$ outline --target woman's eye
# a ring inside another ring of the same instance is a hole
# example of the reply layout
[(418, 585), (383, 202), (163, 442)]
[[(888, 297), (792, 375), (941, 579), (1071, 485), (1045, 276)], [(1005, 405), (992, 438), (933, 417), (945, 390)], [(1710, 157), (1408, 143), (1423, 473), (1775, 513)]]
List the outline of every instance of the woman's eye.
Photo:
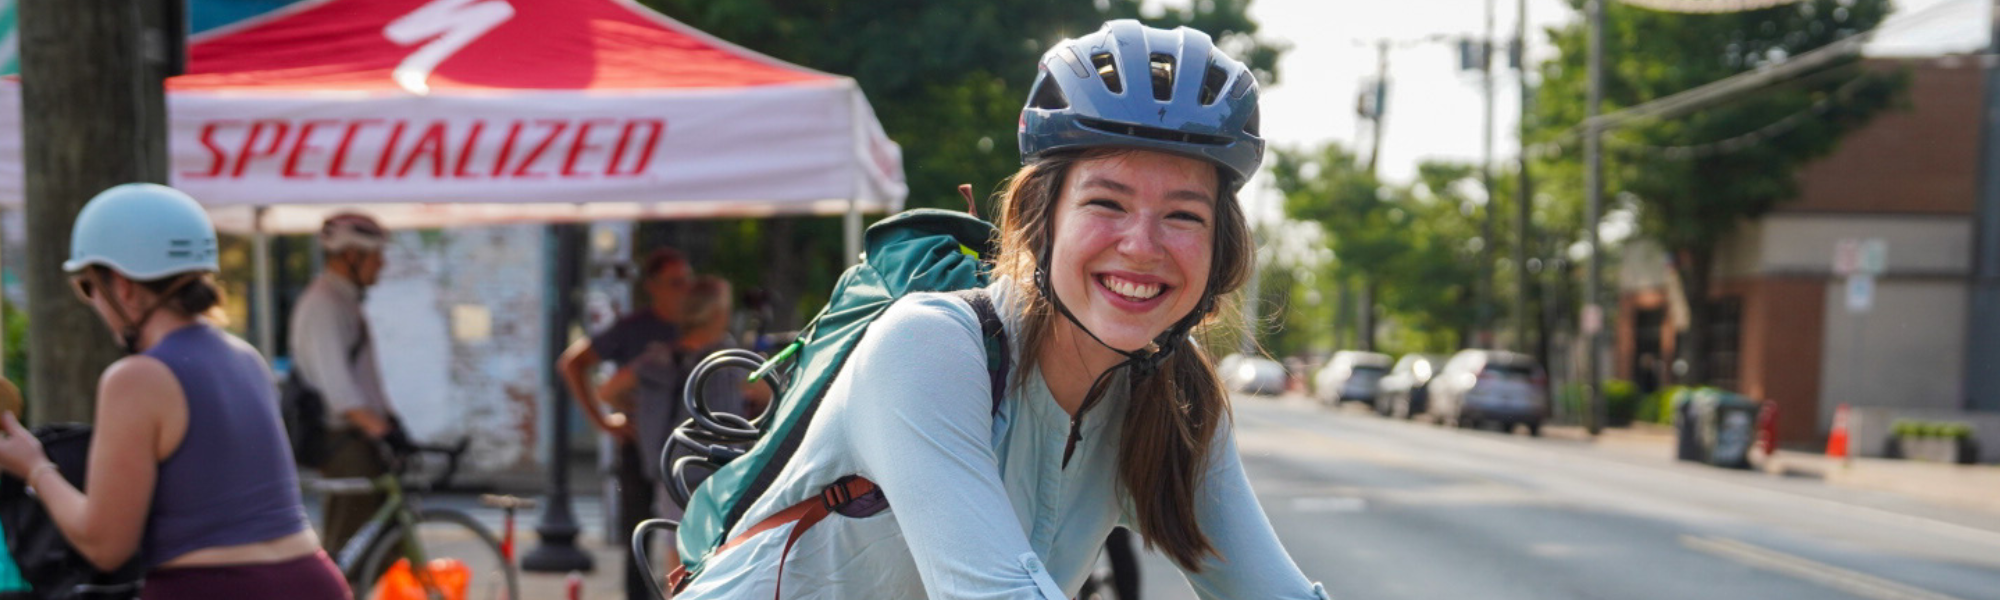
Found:
[(1206, 224), (1206, 219), (1197, 214), (1189, 212), (1176, 212), (1169, 215), (1169, 218), (1189, 222), (1195, 224)]
[(1084, 206), (1105, 208), (1112, 210), (1122, 211), (1124, 207), (1113, 201), (1105, 199), (1094, 199), (1086, 202)]

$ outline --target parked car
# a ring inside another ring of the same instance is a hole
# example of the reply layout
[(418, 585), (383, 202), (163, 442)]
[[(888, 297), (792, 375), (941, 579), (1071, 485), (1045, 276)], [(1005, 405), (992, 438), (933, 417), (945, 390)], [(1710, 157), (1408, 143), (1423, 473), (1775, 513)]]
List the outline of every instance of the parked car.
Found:
[(1270, 396), (1274, 396), (1284, 393), (1286, 374), (1284, 367), (1277, 362), (1260, 356), (1249, 356), (1242, 354), (1232, 354), (1223, 358), (1217, 365), (1218, 372), (1227, 388), (1239, 392)]
[(1429, 390), (1428, 385), (1447, 360), (1445, 356), (1436, 354), (1412, 353), (1400, 358), (1381, 381), (1376, 404), (1377, 411), (1386, 416), (1408, 419), (1425, 414), (1428, 407)]
[(1549, 413), (1546, 374), (1531, 356), (1511, 352), (1473, 349), (1461, 351), (1451, 358), (1430, 385), (1428, 412), (1438, 417), (1440, 423), (1462, 427), (1495, 424), (1508, 431), (1515, 424), (1526, 424), (1530, 435), (1539, 435), (1541, 426)]
[(1314, 383), (1315, 396), (1323, 402), (1336, 405), (1344, 401), (1360, 401), (1375, 407), (1377, 402), (1380, 379), (1387, 374), (1392, 362), (1391, 357), (1385, 354), (1361, 351), (1339, 351), (1334, 354), (1325, 367), (1317, 373)]

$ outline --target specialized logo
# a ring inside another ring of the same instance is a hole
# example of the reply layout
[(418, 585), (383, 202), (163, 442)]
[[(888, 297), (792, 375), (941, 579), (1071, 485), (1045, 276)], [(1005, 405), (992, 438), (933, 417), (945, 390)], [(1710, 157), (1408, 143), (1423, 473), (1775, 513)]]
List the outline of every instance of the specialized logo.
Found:
[(428, 95), (427, 78), (437, 66), (460, 50), (513, 17), (516, 9), (504, 0), (435, 0), (388, 24), (383, 31), (385, 37), (398, 45), (408, 46), (430, 40), (403, 60), (393, 71), (392, 79), (401, 87), (416, 95)]

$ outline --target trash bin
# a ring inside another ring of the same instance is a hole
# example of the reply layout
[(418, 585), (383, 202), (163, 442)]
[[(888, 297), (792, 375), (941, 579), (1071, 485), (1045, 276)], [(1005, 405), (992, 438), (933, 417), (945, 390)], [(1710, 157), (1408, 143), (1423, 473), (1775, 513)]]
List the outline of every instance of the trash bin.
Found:
[(1708, 424), (1712, 433), (1706, 438), (1712, 440), (1709, 451), (1709, 464), (1727, 468), (1751, 469), (1750, 455), (1757, 438), (1757, 417), (1761, 407), (1761, 402), (1739, 394), (1715, 390), (1716, 397)]
[(1761, 406), (1760, 402), (1742, 395), (1714, 388), (1702, 388), (1683, 392), (1675, 399), (1677, 458), (1729, 468), (1747, 469), (1751, 467), (1750, 454), (1757, 438), (1757, 419)]
[(1676, 459), (1684, 461), (1707, 462), (1707, 453), (1702, 438), (1702, 430), (1699, 426), (1708, 410), (1700, 406), (1693, 388), (1678, 388), (1673, 401), (1674, 419), (1676, 438)]

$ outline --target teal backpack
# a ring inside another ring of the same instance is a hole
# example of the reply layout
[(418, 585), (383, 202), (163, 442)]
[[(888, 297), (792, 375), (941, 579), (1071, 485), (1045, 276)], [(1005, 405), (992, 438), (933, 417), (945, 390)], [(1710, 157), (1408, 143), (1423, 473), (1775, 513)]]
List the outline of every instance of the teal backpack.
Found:
[[(802, 329), (798, 339), (767, 361), (747, 351), (726, 351), (710, 357), (692, 372), (686, 400), (691, 419), (676, 431), (667, 451), (678, 447), (696, 451), (661, 470), (673, 475), (665, 487), (686, 509), (676, 533), (682, 562), (669, 578), (669, 588), (677, 592), (702, 573), (707, 560), (752, 534), (794, 522), (792, 540), (833, 512), (857, 518), (886, 510), (887, 502), (871, 482), (849, 475), (824, 489), (820, 497), (797, 505), (750, 528), (737, 539), (726, 539), (752, 505), (763, 496), (797, 451), (827, 391), (870, 325), (901, 297), (918, 292), (956, 292), (975, 308), (985, 337), (996, 412), (999, 406), (1010, 361), (1004, 330), (983, 288), (988, 284), (996, 230), (991, 224), (964, 213), (916, 208), (885, 219), (866, 230), (863, 261), (842, 274), (826, 307)], [(754, 370), (750, 380), (766, 382), (775, 389), (773, 406), (755, 422), (709, 410), (694, 391), (706, 389), (701, 380), (716, 366)], [(674, 523), (657, 519), (640, 525), (632, 537), (635, 556), (650, 567), (644, 548), (649, 530), (676, 527)], [(685, 471), (693, 465), (715, 470), (690, 494), (685, 487)], [(731, 444), (751, 443), (746, 452)]]

